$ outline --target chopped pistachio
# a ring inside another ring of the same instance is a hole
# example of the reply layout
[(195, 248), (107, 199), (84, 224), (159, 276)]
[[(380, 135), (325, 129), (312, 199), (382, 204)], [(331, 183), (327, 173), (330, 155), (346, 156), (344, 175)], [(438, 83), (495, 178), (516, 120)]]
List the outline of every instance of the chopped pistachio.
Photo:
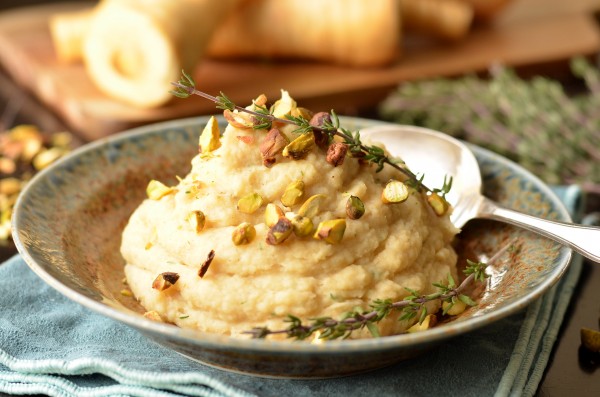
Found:
[(263, 160), (263, 164), (267, 167), (271, 167), (276, 161), (276, 157), (289, 143), (289, 142), (286, 136), (282, 134), (278, 128), (271, 128), (261, 143), (259, 149), (261, 153)]
[(201, 153), (208, 153), (213, 151), (217, 149), (221, 146), (220, 137), (220, 132), (217, 120), (212, 115), (202, 132), (199, 139), (199, 145)]
[(407, 332), (412, 333), (426, 330), (434, 326), (437, 320), (437, 317), (433, 314), (428, 314), (422, 322), (418, 322), (409, 328), (408, 328)]
[(251, 193), (244, 196), (238, 200), (237, 206), (237, 210), (244, 213), (251, 214), (258, 210), (263, 203), (263, 198), (259, 194), (255, 193)]
[(429, 204), (438, 216), (443, 216), (448, 211), (449, 207), (449, 203), (442, 197), (436, 193), (431, 193), (427, 199)]
[(298, 203), (299, 199), (303, 196), (304, 192), (304, 188), (305, 186), (303, 180), (296, 180), (288, 185), (285, 190), (281, 198), (281, 202), (284, 206), (288, 207), (292, 207), (294, 205)]
[(364, 215), (365, 211), (364, 203), (356, 196), (351, 195), (348, 199), (346, 203), (346, 213), (348, 217), (353, 220), (359, 219)]
[(143, 314), (143, 316), (146, 318), (154, 321), (161, 322), (163, 321), (159, 313), (155, 311), (148, 311)]
[(266, 242), (271, 245), (276, 245), (280, 244), (286, 240), (291, 234), (293, 230), (292, 224), (290, 220), (284, 217), (281, 217), (274, 226), (270, 228), (267, 234)]
[(297, 106), (296, 102), (292, 98), (286, 90), (281, 90), (281, 98), (274, 103), (271, 108), (271, 113), (277, 118), (281, 118), (285, 119), (287, 115), (290, 115)]
[(595, 330), (587, 328), (581, 328), (580, 332), (581, 342), (584, 347), (588, 350), (594, 352), (600, 353), (600, 331)]
[(198, 276), (202, 279), (208, 270), (215, 256), (215, 251), (211, 250), (207, 256), (207, 258), (203, 263), (200, 268), (198, 272)]
[(288, 213), (291, 215), (286, 214), (286, 217), (291, 221), (294, 234), (299, 237), (305, 237), (311, 235), (314, 229), (314, 224), (310, 218), (299, 215), (292, 213)]
[(409, 189), (403, 182), (395, 180), (390, 180), (386, 185), (383, 191), (381, 196), (384, 203), (401, 203), (407, 200), (409, 196)]
[(151, 180), (148, 185), (146, 191), (148, 198), (155, 200), (159, 200), (163, 197), (174, 192), (174, 189), (165, 185), (159, 181), (155, 180)]
[(0, 173), (7, 174), (11, 174), (16, 171), (17, 166), (16, 165), (15, 161), (9, 158), (5, 157), (0, 157)]
[(51, 145), (53, 146), (57, 146), (63, 148), (68, 148), (71, 143), (72, 143), (73, 139), (73, 137), (71, 133), (64, 131), (62, 132), (58, 132), (52, 135), (51, 140)]
[(163, 272), (156, 277), (152, 284), (152, 288), (160, 291), (164, 291), (174, 285), (178, 280), (180, 276), (176, 273), (172, 272)]
[(192, 195), (195, 197), (201, 190), (203, 186), (202, 182), (198, 180), (195, 180), (185, 188), (185, 193), (188, 194)]
[(243, 222), (235, 228), (232, 234), (232, 240), (235, 245), (242, 245), (249, 244), (254, 239), (256, 235), (256, 231), (253, 225), (247, 222)]
[(157, 239), (157, 233), (158, 235), (156, 228), (153, 227), (151, 233), (149, 240), (146, 244), (144, 248), (146, 249), (144, 250), (148, 250), (152, 248), (154, 244)]
[(327, 150), (326, 159), (327, 162), (335, 167), (342, 165), (348, 151), (348, 145), (342, 142), (334, 142), (329, 145)]
[(32, 161), (32, 163), (36, 170), (42, 170), (65, 154), (64, 149), (56, 147), (52, 147), (52, 148), (40, 150), (35, 156)]
[(0, 240), (7, 240), (11, 235), (11, 225), (10, 221), (2, 221), (4, 222), (0, 222)]
[(298, 215), (307, 217), (312, 218), (318, 214), (321, 205), (327, 196), (323, 194), (318, 194), (310, 197), (304, 202), (298, 211)]
[(250, 116), (246, 113), (241, 113), (237, 111), (233, 111), (226, 109), (223, 113), (224, 117), (228, 122), (231, 125), (237, 128), (246, 129), (252, 129), (255, 124), (255, 120)]
[[(37, 138), (30, 139), (23, 140), (24, 145), (23, 146), (21, 157), (23, 160), (28, 162), (35, 158), (39, 154), (44, 151), (43, 147), (42, 140)], [(50, 154), (46, 154), (47, 158), (44, 160), (49, 162), (42, 167), (43, 168), (64, 154), (63, 149), (58, 147), (54, 147), (48, 150), (53, 150), (53, 155), (57, 155), (54, 159)]]
[[(332, 121), (330, 114), (326, 112), (319, 112), (314, 114), (308, 123), (313, 127), (322, 128), (326, 125), (331, 125)], [(330, 136), (322, 131), (314, 128), (313, 133), (315, 137), (315, 142), (318, 147), (322, 149), (327, 149), (330, 142)]]
[(254, 137), (250, 135), (237, 135), (236, 137), (239, 141), (244, 143), (245, 144), (250, 145), (254, 143)]
[(306, 108), (301, 107), (297, 107), (292, 109), (291, 114), (292, 116), (305, 119), (306, 120), (310, 120), (313, 116), (313, 112), (310, 110)]
[(271, 203), (270, 203), (266, 205), (265, 214), (265, 224), (270, 228), (274, 226), (280, 218), (284, 216), (284, 213), (282, 209), (275, 204)]
[(293, 140), (283, 149), (282, 154), (285, 157), (289, 157), (295, 160), (299, 160), (305, 158), (315, 144), (315, 139), (313, 133), (305, 133), (300, 135)]
[(330, 244), (335, 244), (339, 243), (342, 239), (346, 228), (346, 223), (345, 219), (334, 219), (321, 222), (318, 226), (316, 231), (313, 236), (316, 239), (323, 240)]
[(267, 98), (265, 94), (260, 94), (257, 98), (252, 101), (254, 109), (252, 110), (256, 110), (258, 108), (256, 107), (261, 107), (265, 106), (267, 102)]
[(120, 292), (120, 293), (122, 296), (131, 297), (133, 296), (133, 293), (128, 289), (122, 289)]
[(0, 179), (0, 194), (8, 196), (13, 195), (19, 193), (21, 189), (22, 183), (18, 178), (13, 178), (12, 177), (8, 178)]
[(442, 307), (444, 313), (449, 315), (454, 316), (458, 315), (465, 311), (467, 307), (466, 303), (458, 299), (454, 299), (454, 302), (451, 303), (446, 301), (443, 302)]
[(195, 210), (190, 213), (188, 217), (188, 220), (194, 231), (195, 229), (196, 233), (199, 233), (204, 229), (206, 220), (205, 214), (201, 211), (199, 210)]

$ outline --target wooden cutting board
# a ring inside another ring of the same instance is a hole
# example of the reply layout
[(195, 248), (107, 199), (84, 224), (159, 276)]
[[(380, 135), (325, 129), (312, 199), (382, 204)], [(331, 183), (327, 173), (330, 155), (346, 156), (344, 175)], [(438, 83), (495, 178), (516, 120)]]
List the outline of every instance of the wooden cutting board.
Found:
[[(560, 13), (545, 12), (526, 17), (533, 10), (518, 4), (507, 12), (508, 18), (499, 19), (495, 24), (475, 29), (464, 42), (452, 45), (427, 41), (407, 42), (401, 59), (390, 67), (375, 69), (357, 69), (307, 62), (229, 62), (204, 60), (194, 72), (194, 78), (204, 91), (213, 94), (223, 91), (237, 103), (245, 104), (262, 92), (274, 99), (282, 88), (287, 89), (301, 104), (314, 110), (327, 110), (334, 108), (341, 114), (347, 109), (374, 106), (401, 82), (435, 76), (448, 76), (484, 70), (497, 61), (513, 67), (565, 60), (576, 55), (596, 53), (600, 48), (600, 32), (588, 9), (591, 0), (577, 0), (569, 3), (580, 8), (562, 8)], [(136, 109), (113, 100), (100, 93), (87, 76), (82, 64), (63, 65), (56, 60), (47, 24), (49, 16), (54, 13), (89, 6), (84, 3), (56, 3), (13, 10), (0, 14), (0, 64), (19, 83), (32, 92), (59, 115), (75, 131), (87, 139), (96, 139), (135, 126), (163, 120), (216, 112), (213, 104), (200, 98), (185, 100), (174, 99), (169, 105), (157, 109), (147, 110)], [(557, 0), (545, 0), (538, 9), (546, 9)]]

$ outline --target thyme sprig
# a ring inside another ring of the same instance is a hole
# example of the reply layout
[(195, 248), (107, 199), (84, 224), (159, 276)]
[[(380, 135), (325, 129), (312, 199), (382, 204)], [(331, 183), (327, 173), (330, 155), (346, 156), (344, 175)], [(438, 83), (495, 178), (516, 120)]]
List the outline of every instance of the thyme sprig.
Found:
[(320, 317), (311, 319), (309, 323), (305, 324), (297, 317), (289, 314), (284, 321), (289, 324), (286, 329), (272, 330), (267, 327), (257, 327), (245, 332), (255, 338), (265, 338), (270, 335), (283, 334), (290, 338), (304, 340), (318, 333), (318, 338), (328, 340), (348, 338), (354, 331), (367, 328), (374, 337), (379, 337), (378, 329), (376, 324), (396, 311), (400, 311), (399, 321), (412, 319), (419, 316), (419, 323), (423, 322), (428, 314), (425, 304), (431, 301), (438, 300), (448, 303), (444, 309), (443, 315), (459, 300), (469, 306), (475, 306), (476, 302), (464, 292), (468, 285), (475, 281), (484, 282), (488, 276), (485, 271), (488, 266), (501, 258), (508, 251), (514, 247), (517, 240), (513, 240), (504, 246), (485, 263), (468, 260), (463, 273), (468, 276), (457, 286), (455, 280), (449, 275), (447, 284), (433, 283), (437, 291), (428, 295), (424, 295), (414, 290), (406, 288), (410, 294), (402, 300), (394, 302), (390, 299), (378, 299), (373, 301), (367, 310), (357, 308), (344, 314), (338, 320), (331, 317)]
[(216, 97), (196, 89), (196, 85), (192, 77), (182, 70), (182, 78), (177, 82), (171, 83), (176, 89), (169, 92), (178, 98), (187, 98), (193, 95), (198, 95), (215, 103), (217, 108), (224, 110), (244, 112), (255, 117), (257, 121), (254, 125), (254, 129), (269, 129), (273, 122), (293, 125), (297, 127), (295, 133), (307, 133), (317, 131), (327, 134), (330, 140), (335, 136), (339, 136), (348, 147), (350, 153), (355, 157), (360, 158), (377, 165), (376, 171), (380, 172), (386, 164), (407, 176), (411, 186), (419, 191), (423, 190), (427, 192), (443, 191), (445, 188), (432, 190), (423, 184), (423, 179), (416, 176), (401, 160), (389, 158), (381, 147), (365, 145), (361, 140), (360, 131), (351, 131), (340, 126), (339, 119), (334, 110), (330, 111), (331, 121), (326, 121), (320, 126), (311, 125), (309, 120), (301, 116), (288, 115), (284, 118), (275, 117), (265, 106), (254, 106), (255, 110), (245, 108), (237, 105), (222, 92)]

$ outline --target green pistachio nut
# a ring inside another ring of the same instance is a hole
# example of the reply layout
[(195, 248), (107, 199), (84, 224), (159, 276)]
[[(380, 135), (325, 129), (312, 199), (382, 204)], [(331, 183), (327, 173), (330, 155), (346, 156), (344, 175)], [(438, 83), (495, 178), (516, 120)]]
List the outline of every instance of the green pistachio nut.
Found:
[(316, 231), (313, 236), (316, 239), (323, 240), (330, 244), (335, 244), (339, 243), (342, 239), (346, 228), (346, 223), (345, 219), (334, 219), (330, 220), (324, 221), (319, 224)]
[(357, 220), (363, 216), (365, 212), (365, 207), (363, 202), (356, 196), (350, 196), (346, 203), (346, 213), (348, 217), (353, 220)]

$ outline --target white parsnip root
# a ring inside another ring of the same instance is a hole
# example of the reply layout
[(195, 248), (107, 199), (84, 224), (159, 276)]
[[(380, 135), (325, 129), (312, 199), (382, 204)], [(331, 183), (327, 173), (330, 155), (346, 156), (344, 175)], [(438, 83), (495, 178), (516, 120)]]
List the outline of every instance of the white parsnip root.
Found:
[(65, 62), (84, 62), (89, 76), (96, 86), (109, 97), (140, 108), (152, 108), (166, 104), (172, 97), (169, 93), (171, 82), (178, 80), (182, 70), (193, 71), (202, 57), (227, 59), (244, 58), (301, 58), (357, 67), (381, 67), (392, 63), (400, 57), (404, 32), (415, 32), (446, 40), (458, 40), (466, 36), (474, 19), (487, 18), (504, 6), (507, 0), (182, 0), (101, 0), (92, 9), (52, 15), (49, 26), (58, 60)]
[(104, 0), (90, 11), (55, 15), (50, 22), (51, 32), (59, 60), (68, 61), (83, 60), (90, 77), (97, 87), (107, 95), (137, 107), (148, 108), (163, 105), (173, 97), (168, 92), (171, 88), (170, 83), (177, 80), (182, 69), (192, 70), (203, 55), (211, 37), (216, 28), (240, 0)]
[(401, 5), (400, 9), (402, 16), (404, 26), (407, 31), (416, 32), (446, 40), (458, 40), (464, 38), (468, 33), (474, 16), (474, 12), (471, 5), (461, 0), (399, 0)]
[(365, 1), (361, 0), (251, 0), (245, 2), (236, 9), (218, 29), (208, 49), (208, 54), (213, 57), (224, 58), (249, 57), (304, 58), (355, 66), (382, 66), (395, 60), (401, 47), (401, 20), (398, 1), (394, 0)]

